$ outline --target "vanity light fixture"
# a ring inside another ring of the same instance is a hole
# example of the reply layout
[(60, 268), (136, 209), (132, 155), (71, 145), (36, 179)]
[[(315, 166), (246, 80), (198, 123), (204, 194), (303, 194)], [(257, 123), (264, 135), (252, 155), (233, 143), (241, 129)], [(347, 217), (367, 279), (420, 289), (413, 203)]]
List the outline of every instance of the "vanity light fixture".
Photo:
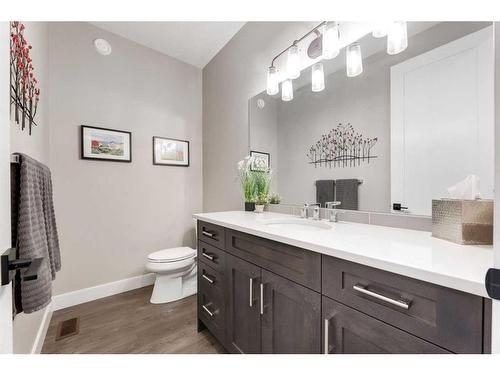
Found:
[(403, 21), (396, 22), (392, 22), (388, 28), (387, 39), (387, 53), (391, 55), (397, 54), (405, 50), (408, 46), (407, 27), (407, 23)]
[(295, 41), (294, 44), (288, 48), (287, 59), (287, 72), (288, 78), (295, 79), (299, 77), (300, 75), (300, 62), (299, 49)]
[(282, 82), (282, 100), (285, 101), (289, 101), (293, 100), (293, 84), (291, 79), (288, 79)]
[(362, 59), (361, 48), (360, 44), (356, 42), (346, 47), (346, 72), (348, 77), (354, 77), (360, 75), (363, 71)]
[(271, 65), (268, 69), (267, 76), (267, 87), (266, 91), (268, 95), (276, 95), (279, 91), (279, 87), (278, 76), (276, 67), (272, 66)]
[(321, 27), (322, 39), (322, 55), (323, 59), (332, 59), (336, 57), (339, 53), (340, 47), (340, 37), (338, 25), (336, 22), (327, 22)]
[(324, 73), (323, 64), (320, 62), (316, 63), (312, 66), (312, 91), (315, 92), (319, 92), (325, 89), (325, 84)]

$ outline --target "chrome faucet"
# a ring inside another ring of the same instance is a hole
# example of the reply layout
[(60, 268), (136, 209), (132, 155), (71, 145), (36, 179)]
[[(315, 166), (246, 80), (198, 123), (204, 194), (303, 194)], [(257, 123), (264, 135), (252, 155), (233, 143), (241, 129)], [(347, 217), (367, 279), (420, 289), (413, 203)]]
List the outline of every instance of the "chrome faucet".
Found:
[(339, 201), (334, 201), (330, 202), (326, 202), (326, 208), (329, 209), (330, 207), (329, 214), (329, 221), (332, 222), (338, 222), (338, 212), (339, 212), (336, 208), (336, 206), (340, 205), (342, 203)]
[(301, 218), (308, 218), (308, 208), (314, 206), (313, 217), (314, 220), (319, 220), (319, 209), (320, 205), (319, 203), (309, 204), (305, 203), (301, 208), (301, 212), (300, 214)]

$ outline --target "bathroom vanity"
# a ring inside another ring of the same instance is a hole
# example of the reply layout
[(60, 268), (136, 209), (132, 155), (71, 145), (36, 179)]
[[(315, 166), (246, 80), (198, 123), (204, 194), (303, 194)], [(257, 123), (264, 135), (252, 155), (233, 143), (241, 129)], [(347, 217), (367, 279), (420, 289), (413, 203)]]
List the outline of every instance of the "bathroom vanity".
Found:
[(263, 214), (236, 211), (194, 215), (198, 220), (198, 330), (206, 328), (232, 353), (490, 353), (491, 305), (484, 287), (484, 276), (492, 261), (492, 249), (488, 246), (463, 246), (432, 238), (429, 232), (346, 222), (332, 223), (267, 212)]

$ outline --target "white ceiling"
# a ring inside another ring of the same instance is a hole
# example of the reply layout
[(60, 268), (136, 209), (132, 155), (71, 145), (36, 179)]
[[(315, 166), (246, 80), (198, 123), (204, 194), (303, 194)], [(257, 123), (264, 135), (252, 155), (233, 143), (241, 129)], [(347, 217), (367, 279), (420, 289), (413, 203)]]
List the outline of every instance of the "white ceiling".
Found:
[(241, 28), (246, 22), (91, 22), (93, 25), (131, 40), (135, 42), (182, 61), (200, 68), (204, 67)]

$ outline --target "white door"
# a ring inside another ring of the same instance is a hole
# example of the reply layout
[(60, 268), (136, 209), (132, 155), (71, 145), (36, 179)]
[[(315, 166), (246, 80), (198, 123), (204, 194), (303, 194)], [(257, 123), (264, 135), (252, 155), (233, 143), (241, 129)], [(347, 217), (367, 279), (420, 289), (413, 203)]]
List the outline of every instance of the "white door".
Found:
[(391, 203), (402, 203), (412, 214), (431, 215), (431, 200), (447, 197), (446, 188), (455, 184), (470, 174), (479, 175), (482, 198), (493, 198), (494, 183), (494, 100), (493, 27), (488, 27), (391, 67)]
[[(9, 78), (9, 22), (0, 22), (0, 51), (2, 51), (0, 57), (0, 80), (1, 84), (0, 89), (0, 252), (2, 253), (10, 247), (11, 239), (10, 226), (10, 140), (9, 99), (10, 95), (8, 86)], [(12, 286), (10, 284), (5, 286), (0, 286), (0, 353), (13, 353), (12, 317)]]

